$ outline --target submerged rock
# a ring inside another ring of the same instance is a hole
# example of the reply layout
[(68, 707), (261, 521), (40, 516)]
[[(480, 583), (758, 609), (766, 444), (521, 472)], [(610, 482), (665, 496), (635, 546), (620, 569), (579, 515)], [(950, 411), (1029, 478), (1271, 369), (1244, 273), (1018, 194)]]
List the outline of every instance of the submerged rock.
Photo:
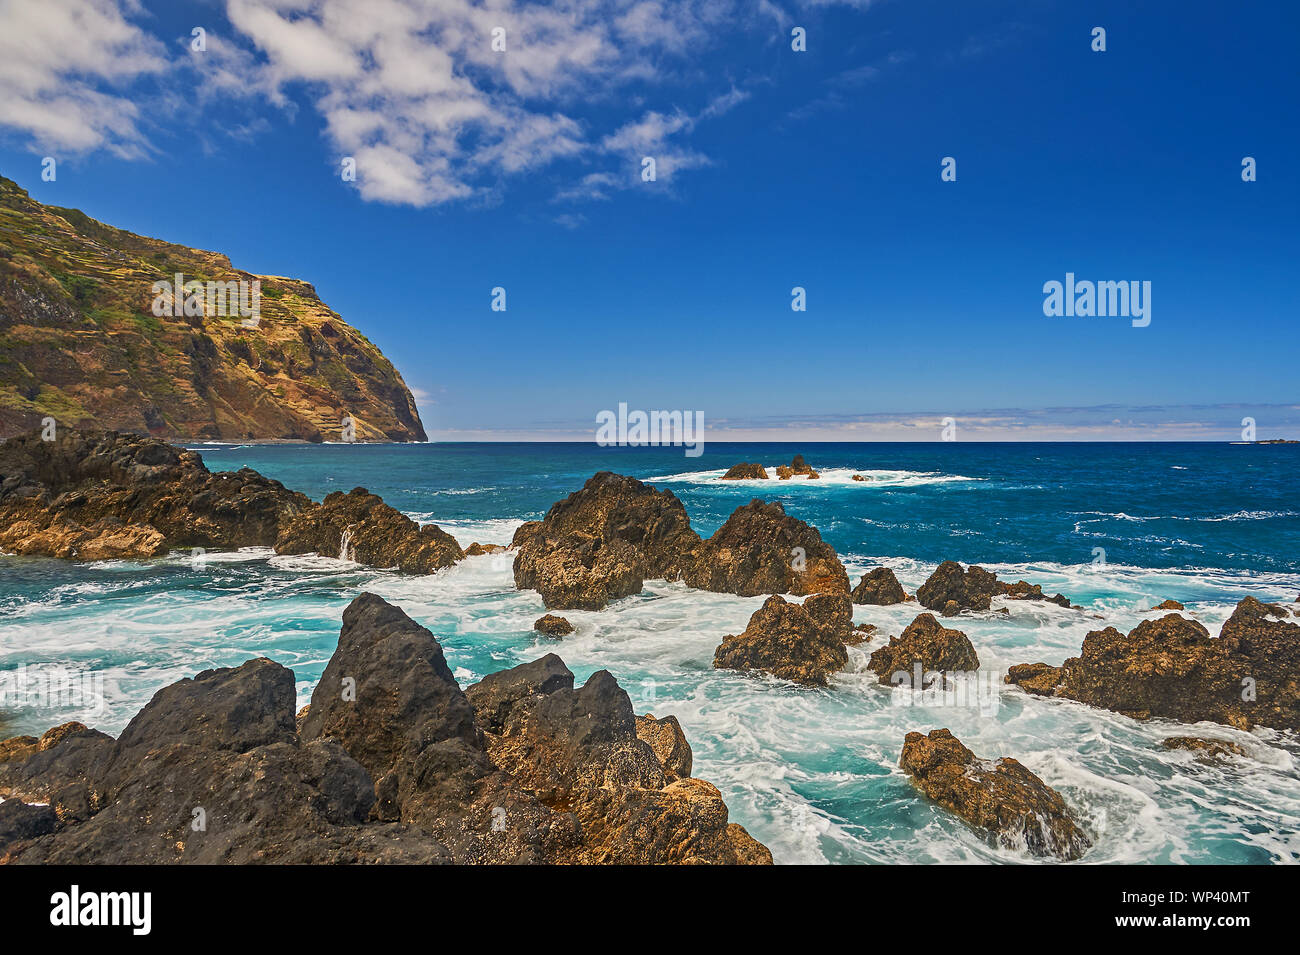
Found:
[(759, 463), (743, 462), (733, 466), (722, 476), (721, 480), (732, 480), (769, 479), (766, 469)]
[(506, 546), (494, 544), (482, 544), (477, 542), (473, 542), (464, 550), (465, 556), (477, 556), (491, 554), (502, 553), (507, 550)]
[(698, 589), (749, 596), (780, 593), (799, 595), (836, 591), (847, 593), (849, 589), (848, 575), (833, 549), (823, 541), (818, 531), (801, 520), (788, 516), (781, 505), (756, 499), (736, 509), (713, 536), (698, 546), (684, 578), (687, 584)]
[(153, 438), (110, 431), (59, 430), (55, 441), (42, 441), (39, 431), (21, 435), (0, 443), (0, 551), (78, 560), (137, 559), (158, 556), (177, 548), (233, 549), (244, 546), (272, 546), (283, 524), (314, 504), (306, 497), (247, 468), (232, 472), (208, 472), (198, 454)]
[[(785, 601), (780, 595), (772, 595), (753, 615), (742, 634), (726, 636), (715, 651), (713, 666), (720, 669), (760, 670), (801, 685), (826, 686), (830, 674), (842, 669), (849, 662), (845, 642), (851, 627), (819, 597), (810, 597), (811, 611), (803, 606)], [(846, 595), (828, 595), (824, 597), (831, 600), (838, 596), (847, 604)]]
[(979, 668), (978, 655), (966, 634), (958, 630), (945, 628), (928, 612), (917, 616), (899, 636), (891, 638), (888, 645), (877, 650), (872, 654), (868, 666), (882, 684), (891, 684), (893, 673), (904, 672), (910, 676), (918, 669), (923, 674), (934, 671), (946, 673), (975, 671)]
[[(379, 597), (364, 593), (346, 609), (337, 648), (296, 727), (293, 672), (263, 658), (164, 687), (135, 717), (117, 740), (77, 725), (61, 726), (42, 741), (23, 738), (0, 745), (0, 862), (85, 864), (232, 863), (556, 863), (771, 862), (770, 853), (732, 822), (716, 788), (686, 776), (690, 769), (685, 737), (655, 746), (641, 739), (629, 699), (609, 673), (599, 672), (577, 690), (571, 673), (555, 655), (491, 676), (462, 692), (432, 634)], [(655, 737), (671, 736), (675, 721), (655, 721)], [(23, 804), (50, 802), (48, 812)]]
[(350, 493), (332, 492), (320, 505), (305, 509), (282, 527), (275, 544), (277, 554), (317, 554), (383, 568), (395, 568), (407, 573), (429, 574), (452, 565), (466, 556), (453, 537), (432, 524), (421, 526), (363, 488), (355, 488)]
[(548, 609), (601, 609), (608, 601), (640, 592), (645, 579), (680, 579), (699, 541), (680, 502), (671, 492), (658, 490), (632, 478), (600, 471), (578, 491), (552, 506), (542, 521), (519, 528), (513, 543), (519, 548), (514, 564), (515, 586), (539, 591)]
[(566, 618), (552, 614), (545, 614), (534, 623), (535, 630), (551, 637), (561, 637), (575, 632), (575, 628)]
[(1151, 608), (1152, 611), (1173, 610), (1180, 611), (1185, 610), (1184, 604), (1172, 599), (1167, 599)]
[(904, 602), (909, 599), (891, 568), (881, 566), (873, 569), (863, 576), (852, 592), (852, 603), (863, 605), (892, 605)]
[(926, 796), (949, 810), (1005, 848), (1026, 850), (1036, 855), (1076, 860), (1091, 846), (1091, 841), (1077, 824), (1060, 794), (1013, 758), (1005, 757), (992, 762), (979, 759), (946, 729), (936, 729), (927, 735), (917, 732), (907, 733), (899, 765)]
[(1162, 746), (1167, 749), (1193, 752), (1196, 761), (1209, 764), (1221, 762), (1230, 757), (1243, 757), (1247, 755), (1246, 750), (1238, 744), (1229, 741), (1185, 736), (1174, 736), (1162, 740)]
[(1036, 694), (1061, 696), (1141, 719), (1156, 717), (1192, 722), (1208, 720), (1247, 729), (1257, 725), (1300, 730), (1300, 626), (1288, 620), (1285, 608), (1248, 597), (1242, 600), (1215, 639), (1200, 623), (1175, 613), (1139, 623), (1127, 636), (1112, 627), (1086, 634), (1079, 656), (1068, 659), (1059, 669), (1042, 664), (1012, 667), (1007, 679)]

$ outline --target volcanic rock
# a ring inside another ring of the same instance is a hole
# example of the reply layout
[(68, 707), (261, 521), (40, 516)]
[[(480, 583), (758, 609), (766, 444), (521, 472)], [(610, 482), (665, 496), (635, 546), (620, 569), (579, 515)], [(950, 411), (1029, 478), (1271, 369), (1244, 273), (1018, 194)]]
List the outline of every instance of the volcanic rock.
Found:
[(679, 580), (699, 542), (680, 501), (670, 492), (658, 490), (629, 477), (599, 471), (582, 488), (551, 507), (544, 519), (534, 527), (526, 524), (517, 531), (513, 542), (519, 549), (513, 566), (517, 588), (538, 590), (547, 609), (601, 609), (611, 600), (640, 592), (645, 579)]
[(863, 605), (892, 605), (905, 602), (908, 596), (890, 568), (881, 566), (873, 569), (863, 576), (852, 592), (852, 603)]
[(956, 561), (944, 561), (918, 589), (916, 596), (921, 605), (931, 610), (943, 611), (950, 601), (955, 602), (960, 609), (987, 611), (997, 582), (995, 575), (974, 564), (966, 571)]
[(1023, 849), (1040, 856), (1054, 856), (1063, 860), (1077, 860), (1092, 842), (1077, 824), (1060, 794), (1013, 758), (1005, 757), (992, 762), (979, 759), (946, 729), (936, 729), (927, 735), (917, 732), (907, 733), (899, 765), (926, 796), (955, 814), (1005, 848)]
[(832, 591), (849, 592), (848, 575), (832, 548), (822, 540), (818, 531), (802, 521), (787, 515), (781, 505), (756, 499), (737, 509), (713, 535), (699, 546), (685, 577), (686, 583), (698, 589), (749, 596), (778, 593), (801, 595)]
[(466, 556), (455, 539), (433, 524), (421, 526), (363, 488), (355, 488), (350, 493), (332, 492), (317, 506), (305, 509), (281, 527), (274, 547), (279, 554), (317, 554), (383, 568), (395, 568), (406, 573), (429, 574), (452, 565)]
[(722, 476), (722, 480), (770, 479), (765, 469), (760, 463), (743, 462), (733, 466)]
[(535, 630), (551, 637), (561, 637), (572, 633), (576, 630), (567, 619), (558, 615), (546, 614), (533, 623)]
[(60, 429), (54, 441), (44, 441), (36, 431), (5, 440), (0, 451), (0, 549), (14, 553), (84, 560), (154, 557), (174, 548), (232, 549), (244, 546), (273, 546), (282, 525), (313, 504), (307, 497), (247, 468), (234, 472), (209, 472), (197, 454), (152, 438), (115, 432)]
[(672, 716), (657, 720), (652, 713), (636, 717), (636, 731), (638, 738), (649, 744), (659, 760), (668, 779), (690, 777), (693, 761), (693, 753), (676, 717)]
[(713, 664), (716, 669), (761, 670), (799, 685), (826, 686), (830, 674), (842, 669), (849, 662), (845, 644), (848, 627), (840, 628), (829, 608), (815, 605), (812, 613), (797, 604), (787, 602), (780, 595), (773, 595), (752, 615), (746, 628), (740, 635), (727, 635), (716, 649)]
[(1243, 757), (1247, 755), (1246, 750), (1238, 744), (1228, 741), (1186, 736), (1167, 737), (1161, 741), (1164, 748), (1172, 750), (1181, 750), (1193, 752), (1196, 761), (1209, 764), (1221, 762), (1230, 757)]
[(900, 672), (911, 674), (919, 667), (922, 674), (934, 671), (946, 673), (975, 671), (979, 668), (978, 655), (966, 634), (958, 630), (945, 628), (930, 614), (924, 613), (917, 616), (898, 637), (891, 637), (889, 644), (872, 653), (868, 666), (882, 684), (892, 684), (892, 674)]
[(1173, 610), (1180, 611), (1185, 609), (1184, 605), (1176, 600), (1167, 599), (1151, 608), (1152, 611)]

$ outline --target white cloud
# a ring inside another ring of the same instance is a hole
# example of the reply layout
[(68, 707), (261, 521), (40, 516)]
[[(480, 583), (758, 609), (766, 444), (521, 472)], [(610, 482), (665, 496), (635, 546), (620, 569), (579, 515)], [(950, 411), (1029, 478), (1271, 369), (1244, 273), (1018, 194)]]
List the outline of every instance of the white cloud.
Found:
[(141, 77), (162, 73), (169, 65), (163, 44), (127, 19), (141, 12), (134, 3), (115, 4), (112, 0), (0, 0), (0, 124), (27, 136), (36, 150), (83, 152), (102, 148), (124, 157), (138, 157), (148, 153), (148, 145), (140, 126), (140, 109), (124, 90)]

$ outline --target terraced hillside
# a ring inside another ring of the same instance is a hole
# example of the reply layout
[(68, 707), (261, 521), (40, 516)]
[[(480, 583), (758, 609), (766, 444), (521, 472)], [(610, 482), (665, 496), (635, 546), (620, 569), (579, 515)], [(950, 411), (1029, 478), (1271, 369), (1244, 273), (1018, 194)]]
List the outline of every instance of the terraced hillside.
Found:
[[(77, 210), (42, 205), (11, 180), (0, 176), (0, 438), (36, 426), (48, 415), (66, 426), (139, 431), (175, 440), (340, 440), (344, 416), (352, 418), (356, 440), (423, 441), (426, 436), (413, 398), (401, 376), (379, 349), (322, 303), (311, 284), (292, 278), (254, 275), (234, 268), (226, 256), (136, 235), (99, 222)], [(189, 282), (260, 282), (260, 315), (254, 323), (242, 319), (235, 309), (205, 301), (200, 313), (176, 318), (154, 314), (154, 282), (173, 281), (178, 272)]]

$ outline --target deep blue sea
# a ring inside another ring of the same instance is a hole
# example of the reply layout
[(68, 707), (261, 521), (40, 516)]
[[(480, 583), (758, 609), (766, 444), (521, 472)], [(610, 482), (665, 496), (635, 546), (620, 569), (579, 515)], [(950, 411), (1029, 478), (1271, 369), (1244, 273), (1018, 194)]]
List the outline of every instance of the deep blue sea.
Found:
[[(221, 554), (177, 553), (159, 561), (80, 564), (0, 556), (0, 673), (67, 674), (103, 681), (103, 707), (9, 695), (7, 732), (35, 732), (74, 717), (115, 734), (158, 688), (204, 669), (266, 655), (294, 669), (304, 703), (336, 644), (341, 610), (362, 589), (383, 594), (436, 633), (461, 684), (554, 650), (582, 680), (602, 667), (615, 674), (641, 712), (678, 716), (695, 751), (695, 774), (720, 787), (733, 815), (785, 863), (1032, 861), (1024, 852), (991, 847), (952, 816), (919, 797), (896, 766), (905, 733), (946, 726), (982, 757), (1015, 756), (1063, 793), (1096, 841), (1085, 862), (1300, 862), (1300, 741), (1285, 733), (1131, 720), (1070, 702), (1036, 699), (1008, 687), (979, 706), (913, 700), (878, 684), (865, 669), (866, 656), (916, 615), (918, 606), (855, 607), (855, 620), (880, 626), (880, 638), (851, 651), (850, 666), (826, 689), (797, 688), (772, 678), (711, 669), (712, 652), (724, 635), (739, 632), (763, 599), (710, 594), (659, 581), (600, 612), (565, 612), (578, 632), (555, 642), (530, 629), (544, 608), (537, 594), (513, 589), (512, 554), (478, 556), (433, 576), (404, 576), (325, 557), (278, 557), (263, 549)], [(913, 591), (944, 558), (982, 564), (1006, 579), (1027, 579), (1068, 596), (1086, 612), (1037, 603), (1009, 602), (1010, 615), (980, 614), (959, 618), (988, 671), (1037, 660), (1055, 664), (1076, 653), (1087, 631), (1113, 625), (1127, 632), (1164, 598), (1179, 600), (1214, 633), (1244, 595), (1291, 603), (1300, 590), (1300, 446), (1192, 444), (711, 444), (695, 459), (678, 448), (603, 448), (590, 444), (490, 444), (267, 446), (193, 445), (213, 471), (248, 465), (314, 497), (363, 485), (418, 521), (437, 523), (462, 542), (508, 543), (513, 531), (604, 468), (632, 475), (677, 493), (703, 536), (753, 496), (772, 499), (817, 528), (842, 557), (853, 578), (883, 562)], [(739, 461), (784, 464), (799, 451), (823, 474), (820, 481), (719, 482), (722, 470)], [(1210, 767), (1159, 746), (1161, 738), (1190, 732), (1238, 741), (1250, 757)]]

